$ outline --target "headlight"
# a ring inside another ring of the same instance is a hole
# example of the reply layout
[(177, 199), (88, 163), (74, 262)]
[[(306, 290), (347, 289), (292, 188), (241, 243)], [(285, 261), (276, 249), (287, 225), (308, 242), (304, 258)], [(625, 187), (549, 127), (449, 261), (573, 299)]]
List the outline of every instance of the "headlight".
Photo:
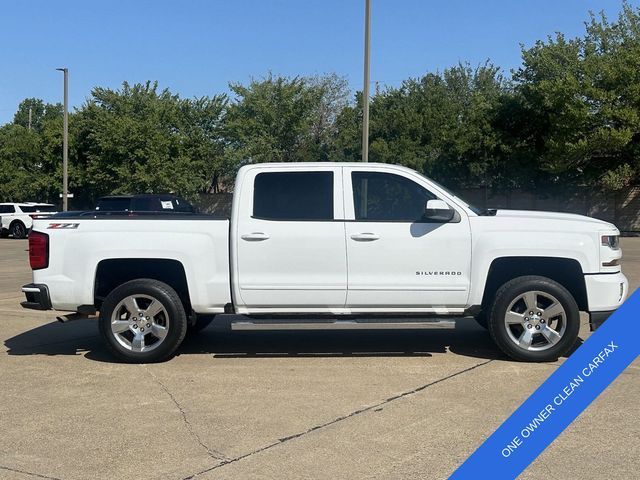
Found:
[(619, 249), (619, 236), (617, 235), (603, 235), (601, 238), (601, 242), (602, 246), (605, 246), (615, 250)]

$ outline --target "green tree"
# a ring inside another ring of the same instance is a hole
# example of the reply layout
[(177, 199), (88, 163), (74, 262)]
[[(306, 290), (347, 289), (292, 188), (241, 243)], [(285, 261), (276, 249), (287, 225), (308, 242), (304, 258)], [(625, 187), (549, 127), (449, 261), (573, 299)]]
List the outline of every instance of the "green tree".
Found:
[(63, 107), (61, 103), (51, 104), (43, 102), (43, 100), (35, 98), (27, 98), (20, 103), (14, 117), (13, 123), (28, 128), (29, 124), (29, 110), (31, 109), (31, 129), (40, 132), (43, 128), (45, 122), (53, 120), (61, 116), (63, 112)]
[(228, 141), (228, 154), (234, 166), (250, 162), (285, 161), (320, 161), (329, 159), (330, 145), (335, 135), (335, 123), (340, 110), (346, 102), (347, 92), (345, 81), (335, 75), (320, 77), (305, 78), (299, 77), (291, 78), (269, 75), (261, 80), (252, 80), (247, 86), (232, 83), (230, 87), (235, 96), (234, 101), (230, 104), (226, 120), (226, 134)]
[(521, 108), (513, 137), (518, 145), (515, 151), (516, 156), (529, 156), (533, 153), (539, 160), (539, 168), (545, 172), (550, 183), (563, 186), (568, 184), (599, 185), (607, 189), (618, 189), (637, 181), (640, 168), (640, 11), (625, 3), (616, 22), (609, 22), (603, 14), (599, 16), (592, 15), (583, 38), (567, 39), (561, 34), (535, 44), (532, 48), (523, 51), (523, 66), (513, 75)]
[(26, 201), (33, 195), (37, 193), (40, 176), (39, 172), (41, 143), (38, 135), (34, 132), (29, 132), (24, 126), (13, 124), (8, 124), (0, 127), (0, 197), (5, 201)]
[[(14, 117), (14, 122), (0, 127), (0, 199), (12, 201), (42, 201), (57, 202), (61, 190), (62, 128), (61, 109), (59, 105), (46, 104), (40, 99), (30, 98), (21, 102)], [(28, 130), (28, 112), (30, 106), (32, 110), (32, 129)]]
[(198, 193), (211, 190), (212, 181), (221, 165), (223, 148), (220, 131), (227, 98), (223, 95), (192, 100), (185, 100), (167, 90), (158, 91), (157, 83), (150, 83), (129, 85), (126, 81), (120, 90), (96, 88), (92, 91), (92, 97), (78, 112), (77, 148), (78, 182), (87, 200), (94, 201), (96, 197), (106, 194), (174, 192), (192, 198)]
[[(505, 83), (497, 68), (489, 64), (483, 65), (475, 69), (463, 64), (445, 70), (442, 74), (428, 74), (418, 79), (405, 80), (399, 88), (386, 88), (371, 99), (370, 161), (401, 164), (425, 173), (455, 188), (489, 182), (503, 160), (503, 149), (499, 132), (494, 128), (495, 118), (506, 92)], [(336, 158), (344, 160), (360, 160), (362, 115), (361, 98), (359, 93), (355, 104), (344, 109), (337, 122), (339, 133), (336, 142)]]
[(222, 186), (221, 184), (229, 169), (225, 155), (225, 149), (224, 126), (226, 110), (228, 102), (226, 95), (217, 95), (212, 97), (204, 97), (192, 100), (181, 100), (180, 107), (182, 118), (182, 133), (184, 137), (183, 145), (186, 154), (191, 160), (192, 168), (201, 175), (202, 183), (197, 192), (218, 192)]

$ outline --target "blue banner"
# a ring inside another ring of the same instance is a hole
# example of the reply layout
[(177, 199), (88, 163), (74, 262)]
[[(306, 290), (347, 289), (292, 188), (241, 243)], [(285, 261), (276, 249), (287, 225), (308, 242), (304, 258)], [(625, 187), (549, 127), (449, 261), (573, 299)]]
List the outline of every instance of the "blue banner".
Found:
[(454, 480), (478, 479), (490, 472), (491, 479), (514, 479), (640, 354), (640, 340), (635, 333), (640, 322), (640, 290), (638, 290), (559, 367), (455, 472), (449, 477)]

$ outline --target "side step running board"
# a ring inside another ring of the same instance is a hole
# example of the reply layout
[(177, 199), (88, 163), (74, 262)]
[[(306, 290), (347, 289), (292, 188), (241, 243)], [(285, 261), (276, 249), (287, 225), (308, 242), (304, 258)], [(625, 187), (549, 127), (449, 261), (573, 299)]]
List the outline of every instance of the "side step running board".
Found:
[(241, 331), (272, 330), (366, 330), (405, 329), (451, 329), (455, 328), (455, 320), (443, 319), (427, 319), (418, 321), (378, 322), (335, 321), (283, 322), (253, 321), (240, 321), (231, 323), (231, 329)]

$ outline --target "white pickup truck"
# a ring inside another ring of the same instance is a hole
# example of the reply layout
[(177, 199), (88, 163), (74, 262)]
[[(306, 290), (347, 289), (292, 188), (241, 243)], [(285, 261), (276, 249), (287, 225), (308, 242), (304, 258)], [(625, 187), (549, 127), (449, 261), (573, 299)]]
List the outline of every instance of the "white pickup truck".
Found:
[(543, 212), (478, 210), (419, 173), (403, 167), (386, 164), (338, 163), (249, 164), (238, 171), (231, 219), (198, 215), (170, 216), (86, 217), (36, 220), (28, 243), (34, 282), (21, 288), (26, 295), (24, 307), (78, 312), (75, 317), (99, 314), (99, 329), (107, 346), (120, 359), (131, 362), (157, 362), (173, 356), (189, 329), (196, 331), (219, 314), (241, 314), (230, 323), (234, 330), (440, 328), (453, 326), (456, 317), (473, 317), (488, 330), (500, 349), (513, 358), (525, 361), (551, 361), (566, 353), (575, 344), (580, 324), (580, 311), (589, 312), (592, 329), (602, 323), (625, 299), (629, 285), (620, 268), (619, 232), (613, 224), (583, 216)]

